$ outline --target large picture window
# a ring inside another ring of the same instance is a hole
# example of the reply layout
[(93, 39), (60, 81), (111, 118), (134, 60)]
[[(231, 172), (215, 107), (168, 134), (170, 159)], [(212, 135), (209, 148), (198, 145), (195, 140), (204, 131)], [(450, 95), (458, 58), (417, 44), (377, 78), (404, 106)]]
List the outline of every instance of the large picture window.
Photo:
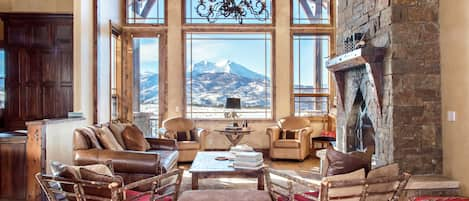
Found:
[(331, 24), (331, 4), (330, 0), (292, 0), (292, 18), (293, 24)]
[(325, 35), (301, 34), (295, 34), (293, 37), (293, 66), (294, 82), (293, 86), (294, 98), (294, 114), (297, 116), (313, 116), (328, 114), (329, 80), (329, 74), (327, 69), (325, 63), (329, 56), (329, 51), (330, 37)]
[(246, 119), (261, 119), (272, 118), (272, 76), (272, 37), (270, 33), (196, 33), (189, 32), (185, 34), (186, 48), (185, 54), (186, 62), (186, 85), (187, 117), (192, 118), (215, 119), (220, 119), (224, 118), (224, 105), (227, 97), (241, 98), (241, 108), (237, 111), (241, 118)]
[(165, 24), (165, 0), (126, 0), (126, 22), (129, 24)]
[[(221, 0), (214, 1), (212, 0), (185, 0), (185, 23), (190, 24), (205, 24), (209, 23), (214, 24), (239, 24), (239, 20), (230, 16), (226, 17), (218, 12), (217, 13), (217, 9), (221, 7), (219, 3)], [(251, 12), (249, 8), (245, 7), (241, 7), (245, 16), (243, 16), (242, 24), (272, 24), (272, 19), (273, 11), (272, 0), (265, 0), (266, 7), (263, 13), (259, 15), (256, 15)], [(259, 5), (255, 0), (251, 0), (253, 11), (258, 11)], [(210, 9), (210, 6), (214, 6), (211, 8), (214, 10), (213, 15), (208, 15), (209, 20), (205, 17)], [(234, 0), (236, 4), (240, 5), (240, 0)], [(202, 16), (198, 14), (201, 12)]]

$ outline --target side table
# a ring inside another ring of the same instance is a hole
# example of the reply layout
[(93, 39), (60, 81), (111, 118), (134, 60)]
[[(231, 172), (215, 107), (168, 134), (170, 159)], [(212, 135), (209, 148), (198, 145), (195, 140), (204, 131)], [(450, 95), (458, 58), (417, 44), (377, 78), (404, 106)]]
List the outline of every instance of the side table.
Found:
[(219, 133), (224, 135), (229, 141), (231, 145), (232, 146), (236, 146), (241, 140), (245, 135), (249, 135), (250, 133), (254, 131), (255, 130), (247, 129), (240, 130), (230, 129), (216, 129), (215, 131), (219, 132)]

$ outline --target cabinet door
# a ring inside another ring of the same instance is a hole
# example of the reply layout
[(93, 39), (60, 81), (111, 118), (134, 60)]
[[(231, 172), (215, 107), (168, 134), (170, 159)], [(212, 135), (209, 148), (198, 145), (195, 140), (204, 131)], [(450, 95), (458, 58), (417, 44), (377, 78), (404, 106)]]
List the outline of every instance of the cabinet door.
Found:
[(0, 200), (23, 200), (26, 198), (25, 191), (26, 187), (25, 176), (25, 152), (26, 150), (24, 141), (20, 142), (12, 142), (4, 143), (0, 142)]

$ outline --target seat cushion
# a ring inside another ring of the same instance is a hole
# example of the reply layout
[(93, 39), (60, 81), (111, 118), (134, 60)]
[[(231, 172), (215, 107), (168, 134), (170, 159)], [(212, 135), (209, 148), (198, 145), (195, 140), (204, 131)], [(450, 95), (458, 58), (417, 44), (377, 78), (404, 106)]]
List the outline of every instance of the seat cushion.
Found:
[(163, 172), (163, 173), (168, 171), (175, 167), (176, 166), (179, 155), (179, 153), (178, 151), (166, 150), (149, 150), (148, 152), (156, 153), (159, 155), (160, 159), (160, 167), (162, 168)]
[(232, 201), (272, 201), (268, 191), (248, 190), (191, 190), (183, 192), (178, 201), (223, 201), (229, 200)]
[(278, 148), (299, 148), (300, 146), (300, 141), (296, 139), (280, 139), (282, 140), (277, 140), (274, 142), (274, 146)]
[(200, 143), (196, 141), (178, 141), (178, 149), (181, 150), (199, 150), (200, 146)]

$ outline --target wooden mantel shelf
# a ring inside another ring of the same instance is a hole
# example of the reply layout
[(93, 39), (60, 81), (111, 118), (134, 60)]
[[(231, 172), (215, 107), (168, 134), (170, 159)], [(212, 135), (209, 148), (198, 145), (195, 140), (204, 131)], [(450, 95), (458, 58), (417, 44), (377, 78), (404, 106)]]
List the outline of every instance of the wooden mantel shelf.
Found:
[(328, 70), (332, 72), (336, 81), (337, 85), (338, 97), (341, 101), (343, 107), (344, 106), (345, 86), (345, 72), (357, 68), (366, 68), (370, 67), (370, 69), (375, 85), (380, 107), (382, 107), (383, 91), (383, 82), (384, 76), (383, 63), (386, 51), (386, 48), (380, 47), (367, 47), (363, 48), (357, 49), (348, 53), (337, 56), (327, 61), (326, 64)]

